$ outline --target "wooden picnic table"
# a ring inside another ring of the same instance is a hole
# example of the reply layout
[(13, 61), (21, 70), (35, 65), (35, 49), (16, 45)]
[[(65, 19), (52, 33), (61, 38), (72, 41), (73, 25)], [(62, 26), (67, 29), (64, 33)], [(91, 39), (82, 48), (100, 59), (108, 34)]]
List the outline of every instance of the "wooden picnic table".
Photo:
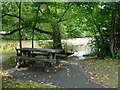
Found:
[(19, 50), (23, 52), (30, 52), (28, 51), (40, 52), (53, 53), (59, 53), (63, 51), (64, 50), (58, 49), (52, 49), (40, 48), (19, 48), (16, 50)]
[[(38, 48), (18, 48), (17, 50), (16, 48), (17, 54), (17, 56), (14, 56), (12, 57), (16, 59), (16, 63), (19, 63), (20, 66), (20, 64), (23, 60), (25, 64), (26, 60), (29, 61), (35, 61), (33, 62), (38, 61), (40, 61), (44, 63), (44, 64), (49, 63), (49, 65), (52, 65), (57, 63), (56, 55), (64, 51), (60, 49), (52, 49)], [(37, 56), (46, 56), (46, 58), (36, 57)]]

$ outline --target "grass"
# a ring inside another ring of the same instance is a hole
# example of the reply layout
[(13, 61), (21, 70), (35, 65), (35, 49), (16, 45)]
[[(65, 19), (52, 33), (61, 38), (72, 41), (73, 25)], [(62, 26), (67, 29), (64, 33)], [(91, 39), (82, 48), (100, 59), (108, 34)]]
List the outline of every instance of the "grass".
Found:
[(16, 64), (14, 59), (9, 59), (9, 58), (5, 60), (2, 64), (3, 65), (10, 66), (11, 65), (15, 65)]
[(15, 52), (6, 52), (5, 50), (2, 54), (4, 61), (3, 60), (2, 65), (15, 65), (16, 63), (15, 64), (15, 59), (13, 58), (10, 59), (10, 56), (12, 56), (16, 55)]
[(9, 65), (7, 66), (11, 65), (15, 65), (16, 64), (14, 59), (7, 59), (1, 64), (4, 65)]
[(55, 88), (56, 86), (50, 84), (46, 84), (42, 82), (34, 82), (31, 80), (26, 81), (18, 79), (12, 78), (11, 78), (9, 74), (3, 70), (0, 70), (0, 71), (2, 74), (2, 88), (35, 88), (39, 89), (40, 87), (40, 90), (43, 90), (47, 88)]
[(2, 88), (43, 88), (41, 89), (48, 88), (55, 88), (55, 86), (49, 84), (45, 84), (41, 82), (37, 83), (39, 82), (33, 82), (32, 80), (26, 81), (25, 81), (18, 79), (11, 78), (7, 77), (3, 77), (2, 86)]
[(98, 60), (94, 59), (85, 59), (87, 60), (79, 61), (71, 60), (68, 62), (73, 63), (74, 63), (78, 65), (82, 65), (82, 67), (84, 71), (88, 77), (89, 79), (93, 81), (101, 84), (109, 88), (118, 88), (118, 68), (120, 65), (118, 64), (118, 60), (106, 59), (102, 60), (96, 59)]
[(5, 77), (3, 77), (2, 86), (2, 88), (42, 88), (40, 89), (49, 88), (55, 88), (55, 86), (49, 84), (45, 84), (41, 82), (40, 83), (36, 82), (31, 81), (33, 80), (25, 81), (18, 79), (11, 78)]

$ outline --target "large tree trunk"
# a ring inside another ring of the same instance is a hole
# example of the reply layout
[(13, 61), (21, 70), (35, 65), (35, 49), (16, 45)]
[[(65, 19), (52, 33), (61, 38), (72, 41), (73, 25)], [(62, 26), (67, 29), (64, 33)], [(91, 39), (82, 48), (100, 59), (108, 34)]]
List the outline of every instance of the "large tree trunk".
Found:
[(54, 23), (56, 24), (52, 24), (53, 34), (53, 48), (58, 49), (62, 49), (61, 36), (58, 23)]
[(112, 13), (111, 26), (111, 32), (110, 41), (111, 39), (110, 49), (112, 56), (113, 60), (115, 57), (115, 18), (116, 16), (114, 10)]

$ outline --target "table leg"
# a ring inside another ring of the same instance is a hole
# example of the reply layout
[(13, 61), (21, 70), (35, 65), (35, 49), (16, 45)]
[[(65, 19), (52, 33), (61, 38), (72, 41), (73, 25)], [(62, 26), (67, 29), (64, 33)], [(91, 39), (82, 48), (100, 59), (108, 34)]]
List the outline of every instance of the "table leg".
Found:
[(21, 67), (22, 63), (21, 65), (22, 60), (16, 59), (15, 60), (16, 64), (16, 68), (17, 68)]
[[(28, 52), (28, 57), (34, 57), (35, 59), (35, 56), (30, 54), (32, 53), (29, 51)], [(28, 61), (29, 64), (35, 64), (35, 61)]]
[[(28, 53), (24, 51), (23, 53), (23, 57), (24, 56), (28, 55), (25, 53)], [(27, 64), (26, 63), (24, 59), (23, 61), (23, 65)]]
[(56, 64), (56, 54), (54, 53), (50, 53), (49, 59), (50, 59), (52, 65), (55, 64)]

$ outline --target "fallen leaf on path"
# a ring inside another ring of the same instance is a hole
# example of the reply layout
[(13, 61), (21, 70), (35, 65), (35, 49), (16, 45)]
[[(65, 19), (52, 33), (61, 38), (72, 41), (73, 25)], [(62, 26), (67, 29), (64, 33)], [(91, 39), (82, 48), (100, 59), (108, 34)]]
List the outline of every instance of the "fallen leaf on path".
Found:
[(32, 80), (29, 80), (29, 82), (32, 82)]
[(94, 73), (90, 72), (88, 73), (92, 75)]
[(54, 70), (55, 73), (57, 70)]
[(115, 72), (115, 74), (118, 74), (118, 72)]
[(67, 76), (70, 76), (69, 72), (68, 74), (67, 72)]
[(35, 88), (33, 85), (32, 88)]
[(51, 78), (51, 76), (48, 77)]
[(99, 75), (96, 74), (95, 76), (97, 77)]
[(36, 77), (36, 75), (33, 76)]
[(91, 77), (89, 78), (93, 80), (94, 78), (95, 77)]
[(56, 69), (60, 67), (59, 66), (55, 66)]
[(44, 84), (44, 82), (41, 82), (41, 84)]
[(51, 72), (48, 70), (46, 70), (46, 72)]
[(88, 84), (88, 82), (84, 82), (87, 84)]
[(16, 85), (17, 88), (19, 85)]

